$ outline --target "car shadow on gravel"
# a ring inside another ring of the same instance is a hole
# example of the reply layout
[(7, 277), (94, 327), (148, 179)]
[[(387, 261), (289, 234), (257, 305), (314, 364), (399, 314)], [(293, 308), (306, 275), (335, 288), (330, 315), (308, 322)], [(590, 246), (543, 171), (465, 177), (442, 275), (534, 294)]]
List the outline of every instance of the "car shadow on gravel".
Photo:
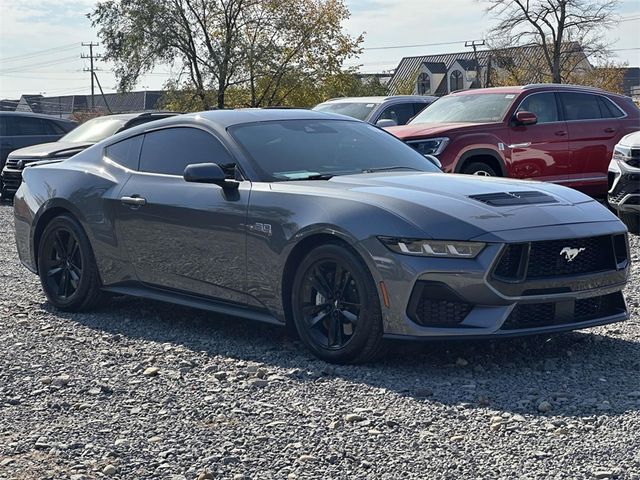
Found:
[(594, 332), (573, 332), (545, 338), (535, 337), (489, 341), (447, 341), (395, 344), (384, 359), (374, 364), (354, 366), (334, 366), (314, 358), (294, 336), (284, 328), (163, 303), (132, 298), (114, 298), (107, 308), (89, 313), (72, 314), (56, 311), (44, 302), (42, 308), (75, 323), (111, 336), (114, 347), (133, 346), (138, 341), (175, 345), (207, 357), (199, 367), (204, 376), (207, 359), (225, 357), (246, 363), (257, 363), (297, 382), (327, 382), (337, 378), (352, 383), (391, 391), (404, 398), (419, 402), (433, 402), (457, 408), (489, 408), (494, 411), (543, 415), (549, 414), (571, 417), (599, 414), (618, 415), (630, 410), (640, 410), (640, 401), (637, 396), (640, 384), (640, 342), (619, 338), (623, 332), (619, 326), (601, 327)]

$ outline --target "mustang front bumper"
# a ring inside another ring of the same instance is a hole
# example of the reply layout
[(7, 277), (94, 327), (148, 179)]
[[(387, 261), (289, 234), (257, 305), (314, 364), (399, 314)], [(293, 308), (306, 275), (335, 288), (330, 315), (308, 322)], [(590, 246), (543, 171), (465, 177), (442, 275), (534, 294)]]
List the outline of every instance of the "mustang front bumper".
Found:
[[(385, 337), (402, 339), (449, 337), (453, 338), (539, 334), (583, 328), (626, 320), (628, 315), (622, 291), (629, 275), (629, 250), (624, 228), (618, 221), (508, 231), (501, 233), (502, 242), (495, 241), (496, 234), (475, 240), (487, 242), (487, 247), (474, 260), (410, 256), (392, 253), (376, 239), (369, 239), (364, 246), (373, 256), (378, 281), (383, 283), (389, 297), (389, 308), (382, 304)], [(575, 257), (561, 253), (565, 245), (580, 251)]]

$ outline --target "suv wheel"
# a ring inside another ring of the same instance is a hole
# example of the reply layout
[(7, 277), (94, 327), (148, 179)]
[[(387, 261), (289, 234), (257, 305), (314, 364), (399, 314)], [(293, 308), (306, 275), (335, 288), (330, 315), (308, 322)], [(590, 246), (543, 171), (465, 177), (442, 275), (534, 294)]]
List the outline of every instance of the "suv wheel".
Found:
[(326, 361), (336, 363), (361, 363), (373, 360), (383, 354), (383, 332), (380, 302), (376, 286), (366, 266), (359, 257), (340, 245), (328, 244), (312, 250), (302, 261), (294, 278), (292, 294), (292, 307), (294, 323), (301, 339), (316, 356)]
[(461, 173), (470, 175), (485, 176), (498, 176), (497, 172), (493, 168), (487, 164), (483, 162), (472, 162), (464, 167)]

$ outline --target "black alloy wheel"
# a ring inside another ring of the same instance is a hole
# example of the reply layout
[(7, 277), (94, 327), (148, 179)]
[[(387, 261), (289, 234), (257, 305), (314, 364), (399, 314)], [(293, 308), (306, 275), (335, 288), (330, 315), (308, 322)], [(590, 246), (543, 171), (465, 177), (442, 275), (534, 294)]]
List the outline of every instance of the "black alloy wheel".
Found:
[(302, 262), (294, 280), (293, 293), (294, 320), (299, 334), (304, 343), (318, 356), (328, 361), (339, 363), (358, 363), (371, 360), (382, 352), (382, 323), (378, 293), (372, 278), (366, 267), (360, 259), (350, 251), (338, 245), (330, 244), (315, 248)]
[(96, 305), (101, 294), (99, 278), (92, 251), (88, 240), (82, 228), (74, 218), (68, 215), (62, 215), (53, 219), (46, 227), (40, 240), (38, 259), (38, 270), (43, 289), (50, 303), (60, 309), (72, 311), (82, 310)]

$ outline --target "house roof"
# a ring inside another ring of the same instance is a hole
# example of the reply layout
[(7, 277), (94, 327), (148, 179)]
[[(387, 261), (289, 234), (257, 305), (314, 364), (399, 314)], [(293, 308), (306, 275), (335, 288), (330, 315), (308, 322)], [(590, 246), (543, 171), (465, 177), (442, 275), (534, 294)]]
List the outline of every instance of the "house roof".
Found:
[(431, 72), (435, 74), (446, 74), (447, 72), (447, 67), (445, 63), (441, 62), (422, 62), (422, 66), (423, 65)]
[[(544, 54), (542, 48), (537, 45), (525, 45), (527, 46), (511, 47), (496, 51), (482, 50), (475, 52), (470, 50), (462, 52), (408, 57), (403, 57), (396, 68), (393, 76), (389, 82), (389, 94), (395, 94), (399, 86), (416, 77), (419, 69), (422, 64), (428, 64), (441, 63), (445, 65), (448, 70), (457, 60), (466, 70), (476, 70), (475, 60), (476, 56), (481, 67), (485, 67), (489, 61), (490, 57), (494, 61), (498, 62), (506, 57), (518, 64), (519, 59), (540, 57)], [(583, 52), (582, 47), (576, 42), (568, 42), (566, 52)], [(441, 95), (437, 90), (435, 95)], [(503, 58), (496, 59), (496, 55)], [(467, 68), (470, 65), (474, 66)]]

